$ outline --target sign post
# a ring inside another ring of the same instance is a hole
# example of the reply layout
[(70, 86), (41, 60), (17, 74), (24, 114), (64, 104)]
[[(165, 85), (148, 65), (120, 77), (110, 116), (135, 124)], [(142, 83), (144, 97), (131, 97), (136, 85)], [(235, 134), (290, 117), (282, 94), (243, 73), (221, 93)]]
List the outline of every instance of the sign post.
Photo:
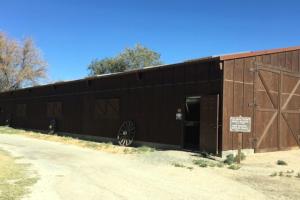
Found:
[(241, 156), (242, 142), (242, 133), (240, 133), (242, 132), (238, 133), (238, 150), (237, 159), (237, 163), (240, 164), (241, 160)]
[(237, 163), (240, 164), (241, 160), (242, 139), (242, 134), (245, 133), (250, 133), (251, 131), (251, 117), (244, 117), (240, 116), (238, 117), (230, 117), (230, 132), (239, 134), (238, 135), (238, 148)]

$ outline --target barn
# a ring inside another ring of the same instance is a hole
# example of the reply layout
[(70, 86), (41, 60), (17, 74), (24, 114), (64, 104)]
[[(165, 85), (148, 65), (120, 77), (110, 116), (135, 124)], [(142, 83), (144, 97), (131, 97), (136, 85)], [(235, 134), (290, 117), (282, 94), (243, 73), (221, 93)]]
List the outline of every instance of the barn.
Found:
[[(221, 156), (229, 152), (235, 151), (240, 145), (244, 151), (259, 152), (283, 150), (299, 148), (300, 142), (300, 47), (285, 48), (208, 57), (177, 63), (112, 74), (90, 77), (78, 80), (33, 87), (0, 93), (0, 124), (19, 128), (41, 130), (55, 129), (57, 133), (63, 133), (100, 140), (118, 140), (121, 145), (128, 145), (132, 143), (171, 148), (178, 148), (209, 152)], [(230, 131), (230, 117), (242, 116), (251, 118), (251, 130), (247, 133), (239, 134)]]

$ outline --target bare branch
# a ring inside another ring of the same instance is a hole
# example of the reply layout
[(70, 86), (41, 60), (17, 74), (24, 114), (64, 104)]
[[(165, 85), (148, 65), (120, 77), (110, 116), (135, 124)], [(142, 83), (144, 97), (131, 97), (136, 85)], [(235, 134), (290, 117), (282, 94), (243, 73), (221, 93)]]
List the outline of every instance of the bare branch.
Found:
[(33, 85), (37, 84), (39, 80), (46, 77), (46, 73), (47, 63), (43, 59), (39, 50), (36, 48), (32, 39), (26, 39), (21, 43), (16, 42), (16, 41), (9, 38), (4, 33), (0, 32), (0, 91), (13, 90), (21, 87)]

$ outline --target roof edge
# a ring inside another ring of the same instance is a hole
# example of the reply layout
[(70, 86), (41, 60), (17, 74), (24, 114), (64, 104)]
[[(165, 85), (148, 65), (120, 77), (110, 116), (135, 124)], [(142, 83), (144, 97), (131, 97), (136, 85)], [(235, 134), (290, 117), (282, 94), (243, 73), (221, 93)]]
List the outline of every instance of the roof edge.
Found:
[(39, 85), (22, 88), (0, 92), (0, 94), (3, 94), (13, 92), (24, 91), (39, 88), (55, 86), (64, 85), (82, 81), (86, 81), (99, 79), (125, 75), (137, 73), (141, 72), (145, 72), (150, 70), (162, 68), (167, 67), (174, 67), (180, 65), (196, 63), (199, 63), (213, 61), (219, 61), (219, 56), (208, 56), (210, 57), (205, 57), (201, 58), (188, 60), (180, 62), (175, 63), (165, 64), (154, 66), (150, 66), (138, 69), (133, 69), (122, 72), (118, 72), (105, 74), (89, 76), (82, 78), (73, 80), (61, 81), (50, 83)]
[(218, 57), (223, 61), (226, 60), (230, 60), (235, 59), (248, 57), (257, 56), (268, 54), (271, 54), (285, 52), (289, 51), (300, 50), (300, 46), (291, 46), (293, 47), (282, 48), (278, 48), (269, 50), (265, 50), (253, 51), (244, 53), (230, 54)]

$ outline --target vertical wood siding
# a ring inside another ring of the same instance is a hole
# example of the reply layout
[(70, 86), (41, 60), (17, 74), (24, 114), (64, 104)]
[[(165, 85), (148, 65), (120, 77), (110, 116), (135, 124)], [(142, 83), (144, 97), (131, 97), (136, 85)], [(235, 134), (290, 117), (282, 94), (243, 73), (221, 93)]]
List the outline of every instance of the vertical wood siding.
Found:
[[(11, 93), (4, 93), (0, 94), (0, 107), (5, 107), (5, 112), (0, 119), (2, 119), (2, 124), (8, 114), (12, 114), (13, 120), (15, 113), (14, 108), (16, 104), (27, 104), (28, 119), (23, 126), (24, 128), (41, 129), (47, 129), (49, 124), (49, 120), (46, 114), (46, 109), (47, 102), (62, 102), (62, 118), (58, 120), (58, 130), (60, 131), (76, 133), (80, 134), (116, 138), (118, 129), (121, 122), (125, 120), (133, 120), (136, 122), (137, 132), (135, 140), (177, 145), (181, 145), (182, 141), (182, 125), (180, 121), (176, 121), (175, 116), (177, 109), (180, 108), (184, 111), (185, 96), (197, 96), (209, 94), (221, 94), (221, 81), (222, 75), (219, 69), (219, 62), (215, 61), (200, 62), (192, 62), (142, 70), (140, 71), (85, 80), (81, 80), (70, 82), (34, 88), (27, 90), (22, 90)], [(96, 100), (107, 98), (120, 99), (120, 118), (117, 120), (99, 119), (94, 116)], [(12, 126), (20, 126), (20, 122), (14, 120)]]
[[(267, 67), (279, 71), (300, 75), (300, 51), (298, 50), (284, 52), (228, 60), (224, 60), (223, 81), (223, 120), (222, 143), (222, 150), (228, 150), (237, 149), (238, 142), (237, 139), (237, 135), (229, 132), (229, 120), (230, 116), (248, 116), (252, 118), (252, 132), (248, 134), (243, 134), (242, 143), (242, 147), (245, 149), (254, 148), (260, 133), (255, 133), (255, 130), (262, 129), (266, 126), (265, 122), (255, 122), (255, 105), (253, 105), (256, 101), (260, 101), (266, 108), (271, 105), (266, 95), (258, 96), (254, 94), (261, 88), (254, 88), (263, 86), (259, 79), (255, 78), (255, 63), (260, 63)], [(276, 116), (275, 121), (279, 121), (279, 127), (275, 124), (271, 126), (269, 131), (274, 133), (262, 141), (262, 149), (271, 150), (274, 146), (276, 149), (280, 148), (298, 146), (291, 134), (291, 130), (300, 135), (300, 128), (298, 124), (300, 124), (300, 116), (296, 113), (293, 114), (285, 114), (287, 117)], [(292, 81), (292, 78), (280, 78), (280, 76), (273, 73), (261, 72), (270, 88), (271, 92), (271, 98), (276, 104), (279, 97), (281, 102), (284, 102), (292, 92), (292, 88), (297, 84), (297, 80)], [(300, 107), (300, 87), (292, 96), (291, 100), (288, 104), (288, 106), (292, 106), (291, 110), (297, 111)], [(282, 85), (282, 95), (276, 94), (276, 87), (280, 88), (278, 84)], [(285, 124), (285, 118), (287, 118), (289, 122)], [(276, 141), (279, 135), (281, 141)], [(271, 113), (266, 113), (263, 115), (271, 115)], [(282, 83), (278, 81), (282, 79)], [(262, 87), (261, 91), (265, 91)], [(270, 118), (270, 116), (266, 116), (266, 118)]]

